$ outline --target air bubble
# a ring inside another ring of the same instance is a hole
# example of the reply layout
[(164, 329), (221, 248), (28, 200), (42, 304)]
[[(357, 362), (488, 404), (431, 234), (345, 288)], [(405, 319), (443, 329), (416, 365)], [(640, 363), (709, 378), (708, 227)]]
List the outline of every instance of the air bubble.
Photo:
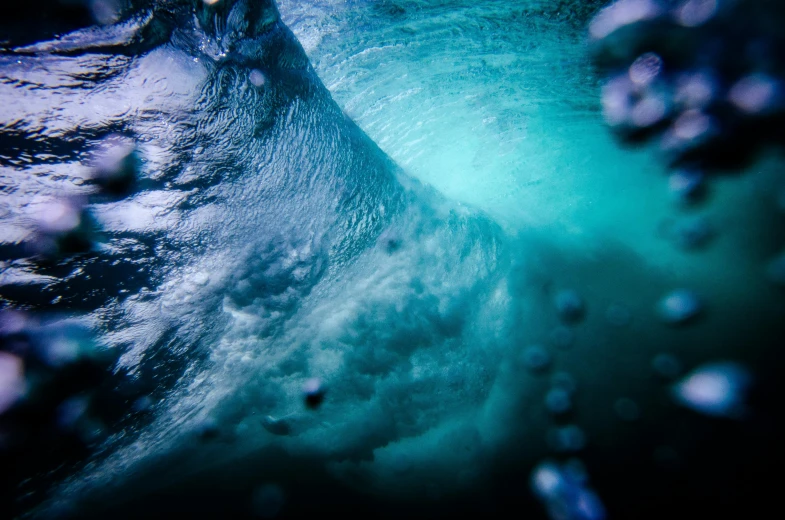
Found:
[(551, 364), (551, 357), (545, 348), (539, 345), (534, 345), (527, 347), (523, 350), (521, 358), (524, 366), (533, 372), (540, 372), (546, 369)]

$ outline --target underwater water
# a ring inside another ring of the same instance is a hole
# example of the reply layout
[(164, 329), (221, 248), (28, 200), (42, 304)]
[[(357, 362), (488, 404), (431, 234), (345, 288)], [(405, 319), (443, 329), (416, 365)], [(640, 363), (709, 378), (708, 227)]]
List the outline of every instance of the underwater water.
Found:
[[(778, 423), (785, 302), (770, 265), (783, 247), (782, 158), (773, 150), (738, 172), (713, 178), (703, 203), (683, 207), (668, 188), (668, 169), (649, 146), (622, 147), (605, 125), (599, 96), (605, 78), (589, 59), (586, 27), (603, 2), (417, 0), (405, 1), (182, 1), (99, 3), (120, 10), (105, 20), (95, 8), (71, 26), (38, 24), (28, 34), (4, 27), (0, 72), (0, 135), (3, 333), (10, 336), (9, 311), (24, 312), (30, 331), (38, 328), (46, 365), (55, 371), (72, 352), (54, 341), (59, 321), (66, 318), (91, 331), (95, 350), (111, 355), (111, 376), (85, 391), (55, 386), (54, 419), (35, 430), (22, 420), (0, 424), (0, 442), (9, 471), (8, 510), (21, 517), (162, 517), (183, 512), (198, 517), (295, 517), (326, 513), (379, 517), (476, 515), (542, 518), (628, 518), (745, 513), (778, 504), (776, 473), (783, 461)], [(96, 188), (101, 153), (115, 139), (131, 143), (139, 163), (135, 187), (120, 198)], [(36, 257), (66, 224), (83, 207), (98, 228), (89, 251), (41, 262)], [(14, 365), (24, 356), (11, 349), (0, 358), (0, 414), (37, 398), (36, 381)], [(59, 428), (88, 447), (64, 461), (28, 443), (58, 444), (41, 432)]]

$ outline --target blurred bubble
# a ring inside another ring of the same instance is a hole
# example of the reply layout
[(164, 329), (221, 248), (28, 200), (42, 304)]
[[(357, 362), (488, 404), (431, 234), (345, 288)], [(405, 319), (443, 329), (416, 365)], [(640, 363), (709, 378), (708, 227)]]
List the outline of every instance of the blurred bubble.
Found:
[(197, 423), (194, 430), (197, 436), (200, 440), (207, 441), (217, 439), (220, 435), (221, 431), (217, 421), (211, 418), (201, 420)]
[(311, 378), (304, 383), (303, 388), (304, 397), (306, 406), (312, 409), (318, 408), (324, 400), (326, 389), (320, 379), (316, 378)]
[(629, 69), (628, 74), (632, 82), (639, 86), (648, 86), (658, 77), (662, 69), (663, 63), (659, 55), (652, 53), (647, 53), (638, 57), (632, 64)]
[(672, 198), (678, 203), (684, 205), (698, 201), (705, 191), (704, 175), (700, 172), (695, 170), (688, 170), (680, 169), (675, 171), (669, 176), (668, 185)]
[(0, 336), (11, 336), (23, 332), (28, 323), (28, 317), (26, 313), (14, 310), (6, 310), (4, 311), (0, 311)]
[(5, 352), (0, 351), (0, 416), (9, 409), (19, 400), (24, 396), (26, 389), (26, 383), (24, 375), (24, 364), (22, 359), (15, 355)]
[(586, 485), (588, 477), (581, 462), (582, 473), (576, 475), (573, 469), (574, 463), (567, 462), (562, 466), (552, 461), (544, 461), (537, 465), (532, 471), (530, 478), (530, 486), (533, 493), (545, 506), (551, 520), (603, 520), (606, 516), (605, 509), (598, 495)]
[(89, 0), (89, 6), (92, 16), (96, 22), (102, 25), (112, 24), (118, 21), (120, 16), (120, 10), (121, 6), (119, 0)]
[(544, 370), (551, 364), (551, 357), (547, 350), (542, 345), (532, 345), (525, 348), (522, 353), (521, 359), (525, 367), (534, 372), (539, 372)]
[(711, 117), (698, 110), (692, 109), (684, 112), (677, 117), (673, 124), (673, 135), (678, 139), (684, 142), (692, 143), (709, 135), (713, 127), (713, 122)]
[(689, 109), (702, 109), (709, 105), (716, 95), (718, 88), (717, 81), (711, 74), (701, 71), (684, 73), (679, 76), (676, 82), (676, 87), (674, 95), (674, 101), (680, 108)]
[(647, 128), (655, 125), (663, 120), (666, 116), (668, 112), (668, 107), (665, 99), (663, 95), (656, 93), (646, 93), (632, 108), (630, 112), (630, 120), (632, 124), (640, 128)]
[(753, 74), (742, 78), (731, 87), (729, 93), (729, 99), (734, 106), (744, 113), (751, 115), (765, 114), (773, 109), (777, 103), (779, 95), (779, 84), (772, 78), (763, 74)]
[(261, 87), (265, 85), (266, 81), (266, 77), (261, 71), (257, 69), (253, 69), (249, 74), (249, 81), (256, 87)]
[(664, 321), (671, 324), (684, 324), (694, 319), (701, 313), (703, 306), (699, 298), (694, 292), (687, 289), (677, 289), (665, 296), (658, 304), (658, 311), (661, 318)]
[(707, 245), (715, 235), (714, 228), (706, 217), (702, 216), (697, 216), (678, 220), (671, 230), (671, 238), (677, 247), (686, 250), (692, 250), (701, 248)]
[(745, 406), (746, 393), (752, 381), (752, 376), (746, 368), (736, 362), (725, 361), (704, 364), (694, 370), (673, 386), (672, 393), (677, 402), (696, 411), (710, 416), (734, 418), (741, 418), (746, 411)]
[(621, 75), (612, 79), (603, 86), (601, 94), (601, 100), (603, 111), (603, 115), (607, 124), (614, 127), (626, 124), (630, 120), (633, 101), (634, 85), (627, 75)]
[(131, 192), (138, 177), (141, 166), (141, 160), (135, 143), (130, 139), (120, 135), (112, 134), (104, 139), (100, 143), (92, 161), (91, 178), (107, 193), (118, 196), (124, 196)]
[(641, 21), (654, 19), (662, 14), (663, 10), (660, 4), (653, 0), (619, 0), (599, 12), (591, 22), (589, 26), (589, 32), (591, 37), (596, 40), (604, 38), (623, 27)]
[(35, 327), (28, 330), (35, 352), (40, 360), (53, 369), (60, 369), (81, 360), (88, 360), (103, 365), (107, 364), (111, 361), (112, 353), (106, 350), (97, 348), (90, 330), (85, 324), (77, 320), (65, 319), (59, 319)]
[(29, 209), (33, 218), (35, 236), (31, 245), (36, 253), (48, 256), (54, 256), (88, 251), (92, 246), (92, 224), (85, 211), (82, 201), (77, 199), (53, 199), (30, 205)]
[(545, 397), (545, 404), (548, 411), (552, 414), (557, 415), (567, 413), (572, 407), (571, 393), (563, 388), (552, 388), (547, 393)]
[(556, 463), (550, 462), (544, 462), (539, 465), (533, 470), (530, 478), (531, 488), (535, 495), (543, 499), (550, 499), (556, 496), (566, 484), (565, 479), (560, 468)]
[(40, 353), (42, 357), (50, 366), (57, 367), (61, 367), (73, 363), (78, 360), (80, 353), (80, 345), (77, 339), (64, 336), (53, 338), (42, 346)]
[(686, 27), (695, 27), (703, 24), (710, 20), (715, 15), (718, 5), (716, 0), (686, 0), (674, 9), (673, 13), (676, 21), (680, 24)]
[(574, 322), (579, 321), (584, 317), (585, 311), (585, 304), (582, 298), (576, 291), (568, 289), (559, 291), (555, 296), (554, 301), (555, 306), (560, 318), (566, 322)]
[(586, 444), (586, 436), (582, 429), (576, 425), (565, 425), (567, 426), (551, 428), (548, 432), (546, 438), (548, 443), (552, 449), (558, 452), (574, 452), (582, 450)]
[(674, 154), (678, 157), (683, 153), (700, 148), (708, 143), (717, 136), (719, 131), (715, 121), (712, 117), (698, 110), (692, 109), (683, 112), (674, 120), (670, 127), (662, 136), (661, 147), (664, 152)]
[(46, 233), (69, 232), (81, 224), (81, 207), (71, 201), (65, 200), (53, 200), (39, 206), (36, 213), (36, 222), (40, 230)]
[(585, 489), (581, 489), (578, 493), (575, 505), (576, 518), (579, 518), (583, 520), (603, 520), (606, 516), (605, 507), (597, 494), (593, 491)]
[(251, 499), (251, 511), (255, 516), (263, 518), (274, 518), (280, 513), (285, 503), (285, 494), (282, 488), (276, 484), (268, 483), (258, 487), (253, 491)]

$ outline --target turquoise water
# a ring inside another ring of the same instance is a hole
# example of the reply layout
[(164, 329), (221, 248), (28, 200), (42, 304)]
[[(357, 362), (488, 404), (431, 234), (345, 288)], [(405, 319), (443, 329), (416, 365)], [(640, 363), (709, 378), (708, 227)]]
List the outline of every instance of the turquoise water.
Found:
[[(742, 363), (764, 381), (774, 370), (784, 302), (766, 275), (766, 263), (781, 249), (781, 158), (769, 153), (746, 172), (713, 180), (706, 204), (682, 209), (668, 192), (667, 171), (650, 148), (622, 148), (604, 125), (599, 102), (602, 77), (589, 63), (584, 26), (597, 6), (562, 2), (440, 1), (357, 2), (280, 0), (280, 22), (270, 2), (238, 2), (234, 15), (199, 3), (167, 2), (128, 23), (62, 37), (2, 56), (2, 137), (12, 144), (3, 158), (2, 245), (22, 243), (36, 232), (31, 224), (53, 196), (92, 194), (87, 161), (104, 135), (121, 130), (134, 136), (142, 161), (139, 190), (123, 200), (93, 200), (89, 207), (104, 233), (93, 256), (43, 268), (28, 259), (5, 262), (0, 273), (5, 305), (34, 311), (78, 313), (93, 330), (101, 346), (117, 354), (116, 379), (131, 388), (118, 421), (99, 424), (88, 464), (74, 466), (45, 496), (32, 480), (25, 484), (39, 513), (132, 517), (182, 508), (198, 516), (265, 516), (279, 504), (283, 515), (355, 507), (370, 516), (408, 512), (500, 514), (502, 505), (536, 518), (547, 514), (530, 491), (530, 473), (545, 460), (583, 465), (611, 516), (646, 515), (640, 504), (650, 501), (655, 515), (672, 497), (695, 496), (695, 503), (735, 486), (758, 466), (742, 450), (716, 458), (717, 448), (731, 443), (761, 455), (777, 430), (753, 422), (750, 430), (708, 420), (671, 399), (672, 379), (707, 362), (727, 359)], [(682, 286), (699, 295), (705, 312), (692, 327), (663, 324), (657, 302)], [(706, 218), (717, 233), (704, 249), (679, 248), (677, 229), (694, 217)], [(304, 406), (302, 387), (314, 377), (326, 387), (324, 402), (316, 411)], [(565, 290), (576, 292), (586, 311), (578, 321), (558, 315)], [(564, 380), (576, 386), (567, 414), (548, 412), (564, 403)], [(146, 399), (145, 413), (132, 411), (139, 399)]]

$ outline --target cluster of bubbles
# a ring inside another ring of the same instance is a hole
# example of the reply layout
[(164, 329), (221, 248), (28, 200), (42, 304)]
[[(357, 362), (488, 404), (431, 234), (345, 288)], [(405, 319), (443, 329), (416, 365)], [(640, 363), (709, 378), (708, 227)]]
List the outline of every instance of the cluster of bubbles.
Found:
[[(46, 314), (45, 310), (27, 311), (3, 305), (0, 309), (0, 461), (0, 481), (10, 488), (21, 479), (40, 471), (47, 471), (64, 461), (77, 461), (106, 437), (108, 425), (122, 415), (124, 398), (110, 382), (111, 369), (116, 361), (111, 349), (98, 346), (88, 323), (76, 316)], [(67, 263), (95, 250), (100, 237), (100, 226), (90, 213), (89, 203), (122, 198), (134, 192), (141, 163), (134, 141), (121, 135), (110, 135), (97, 144), (88, 165), (89, 181), (95, 187), (89, 197), (59, 196), (31, 206), (31, 232), (20, 250), (30, 261), (42, 264)]]
[(753, 0), (683, 0), (666, 2), (658, 0), (619, 0), (600, 11), (589, 24), (589, 35), (596, 62), (610, 73), (602, 93), (602, 104), (606, 122), (626, 140), (659, 139), (660, 149), (671, 164), (709, 171), (748, 164), (760, 146), (768, 143), (783, 144), (782, 124), (785, 119), (785, 101), (783, 89), (785, 77), (785, 41), (776, 20), (782, 20), (785, 10), (781, 3)]
[(0, 481), (8, 491), (22, 479), (39, 472), (51, 471), (55, 462), (59, 464), (76, 462), (105, 438), (108, 424), (116, 419), (120, 396), (107, 387), (107, 373), (115, 360), (111, 351), (95, 344), (89, 327), (73, 318), (43, 318), (39, 315), (10, 310), (0, 311), (0, 468)]
[(141, 160), (137, 149), (132, 139), (113, 134), (105, 138), (96, 146), (89, 168), (89, 182), (95, 186), (95, 190), (90, 197), (80, 196), (61, 196), (36, 204), (32, 210), (32, 233), (27, 241), (25, 253), (34, 255), (38, 260), (49, 261), (66, 259), (71, 256), (91, 252), (99, 238), (100, 227), (89, 211), (89, 203), (101, 200), (111, 200), (125, 197), (133, 193), (136, 186)]
[[(589, 38), (595, 61), (608, 76), (601, 95), (604, 118), (608, 124), (624, 142), (656, 141), (662, 155), (673, 170), (669, 182), (669, 189), (676, 203), (683, 206), (696, 204), (704, 200), (706, 179), (724, 170), (737, 170), (750, 164), (764, 146), (785, 146), (785, 41), (780, 26), (785, 17), (785, 3), (762, 0), (618, 0), (600, 11), (589, 24)], [(677, 247), (686, 250), (695, 250), (708, 246), (717, 231), (705, 215), (674, 222), (665, 222), (664, 236)], [(771, 283), (785, 287), (785, 257), (785, 252), (771, 260), (765, 269)]]
[(73, 319), (61, 319), (43, 320), (38, 316), (16, 311), (4, 311), (0, 316), (0, 419), (2, 426), (0, 430), (0, 449), (16, 449), (19, 443), (26, 443), (38, 435), (30, 430), (42, 425), (41, 434), (46, 434), (49, 426), (56, 426), (53, 430), (67, 430), (86, 442), (92, 441), (97, 435), (99, 420), (91, 417), (89, 412), (95, 388), (103, 379), (104, 373), (114, 360), (111, 353), (95, 344), (87, 326)]
[[(574, 456), (582, 451), (587, 443), (587, 436), (583, 429), (570, 421), (577, 385), (575, 378), (567, 371), (554, 371), (549, 378), (549, 385), (543, 400), (544, 407), (554, 423), (545, 433), (548, 446), (556, 455), (572, 457), (562, 464), (549, 459), (543, 461), (532, 471), (531, 482), (532, 491), (543, 503), (550, 517), (555, 520), (600, 520), (606, 517), (605, 509), (598, 495), (588, 487), (588, 474), (582, 462)], [(561, 324), (550, 332), (550, 344), (559, 349), (570, 348), (574, 339), (574, 327), (583, 321), (587, 313), (587, 306), (583, 297), (575, 289), (561, 289), (553, 295), (552, 306)], [(520, 358), (524, 367), (534, 374), (541, 374), (549, 370), (554, 363), (553, 356), (544, 344), (532, 344), (523, 349)], [(617, 322), (629, 322), (629, 316), (621, 316)]]
[(554, 520), (602, 520), (606, 518), (606, 511), (604, 506), (596, 493), (589, 487), (585, 470), (579, 461), (573, 459), (562, 464), (550, 460), (540, 463), (532, 472), (530, 485), (535, 496), (544, 504), (549, 515)]
[[(551, 520), (598, 520), (606, 518), (606, 510), (598, 494), (588, 486), (588, 473), (576, 455), (586, 447), (588, 439), (583, 429), (569, 420), (572, 415), (577, 385), (575, 378), (567, 371), (556, 371), (551, 374), (549, 385), (543, 400), (544, 407), (554, 422), (546, 432), (546, 442), (554, 456), (571, 457), (562, 463), (547, 458), (534, 468), (531, 475), (532, 490), (544, 505)], [(668, 353), (659, 353), (651, 361), (651, 369), (667, 383), (673, 402), (706, 416), (741, 420), (745, 416), (747, 395), (753, 381), (752, 375), (746, 367), (733, 361), (712, 361), (696, 367), (692, 372), (682, 376), (682, 365), (678, 358)], [(704, 313), (704, 306), (701, 298), (690, 289), (675, 289), (665, 295), (653, 306), (652, 313), (664, 325), (677, 327), (690, 326)], [(579, 293), (571, 288), (557, 291), (552, 302), (554, 312), (561, 323), (556, 329), (573, 337), (573, 327), (583, 321), (587, 314), (587, 303)], [(555, 364), (551, 351), (541, 343), (523, 347), (520, 357), (522, 365), (533, 374), (543, 374)], [(631, 422), (639, 420), (643, 412), (638, 403), (627, 397), (620, 397), (613, 403), (613, 410), (620, 421)], [(632, 312), (624, 305), (617, 302), (608, 306), (604, 318), (611, 327), (625, 327), (633, 320)], [(554, 346), (563, 348), (571, 344), (572, 338), (569, 343), (551, 341)], [(582, 468), (579, 472), (574, 471), (575, 467)]]

